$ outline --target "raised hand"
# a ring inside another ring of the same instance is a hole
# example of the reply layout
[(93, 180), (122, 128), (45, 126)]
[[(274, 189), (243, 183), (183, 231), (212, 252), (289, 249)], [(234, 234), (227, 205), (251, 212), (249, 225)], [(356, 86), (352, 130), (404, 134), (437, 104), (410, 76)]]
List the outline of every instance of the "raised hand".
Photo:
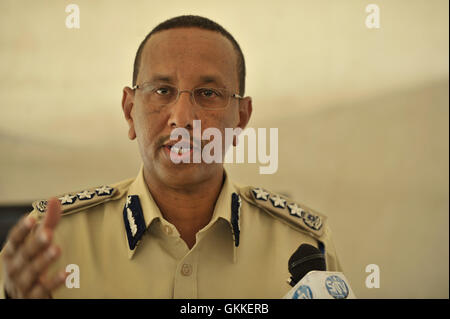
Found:
[(61, 252), (60, 248), (52, 243), (53, 234), (61, 216), (61, 207), (59, 201), (55, 198), (51, 198), (48, 202), (46, 214), (43, 221), (38, 226), (35, 219), (31, 215), (24, 217), (11, 229), (6, 242), (2, 256), (3, 268), (4, 287), (6, 294), (9, 298), (51, 298), (53, 290), (64, 283), (67, 275), (65, 271), (61, 271), (52, 278), (47, 278), (46, 273), (49, 266), (60, 256)]

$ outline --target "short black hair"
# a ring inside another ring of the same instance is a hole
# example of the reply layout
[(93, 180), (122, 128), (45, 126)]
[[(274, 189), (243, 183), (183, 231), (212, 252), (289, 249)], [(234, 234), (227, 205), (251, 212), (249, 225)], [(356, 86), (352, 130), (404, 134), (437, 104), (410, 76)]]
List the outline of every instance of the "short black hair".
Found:
[(244, 97), (245, 87), (245, 78), (246, 74), (245, 61), (242, 51), (239, 45), (232, 35), (216, 22), (204, 17), (193, 15), (182, 15), (167, 20), (156, 26), (143, 40), (138, 49), (135, 57), (133, 73), (133, 87), (136, 83), (140, 66), (141, 55), (146, 42), (154, 34), (160, 31), (177, 28), (190, 27), (196, 27), (201, 29), (214, 31), (221, 34), (230, 40), (237, 54), (237, 67), (239, 83), (239, 94)]

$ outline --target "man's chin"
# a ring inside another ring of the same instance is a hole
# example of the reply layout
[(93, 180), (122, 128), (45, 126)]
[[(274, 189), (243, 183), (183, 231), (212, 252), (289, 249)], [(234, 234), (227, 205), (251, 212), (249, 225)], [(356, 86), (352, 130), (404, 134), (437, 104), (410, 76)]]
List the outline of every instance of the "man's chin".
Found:
[(159, 176), (159, 179), (165, 184), (173, 186), (180, 185), (179, 186), (199, 183), (212, 177), (216, 174), (221, 172), (223, 168), (221, 164), (215, 163), (208, 164), (203, 162), (201, 163), (191, 163), (193, 162), (186, 163), (182, 162), (178, 163), (174, 163), (171, 159), (166, 156), (159, 156), (148, 164), (152, 166), (147, 170), (153, 171), (155, 175)]
[(178, 189), (193, 190), (195, 186), (199, 186), (205, 182), (212, 181), (215, 174), (217, 174), (216, 169), (218, 168), (217, 165), (206, 164), (186, 163), (182, 163), (178, 164), (174, 164), (170, 167), (161, 168), (159, 172), (155, 173), (160, 176), (160, 179), (162, 183), (171, 188)]

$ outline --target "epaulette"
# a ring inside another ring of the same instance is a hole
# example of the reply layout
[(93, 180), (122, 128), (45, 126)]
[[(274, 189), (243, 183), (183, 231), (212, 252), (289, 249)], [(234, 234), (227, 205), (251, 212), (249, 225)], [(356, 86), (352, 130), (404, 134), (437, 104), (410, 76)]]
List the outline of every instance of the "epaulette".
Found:
[[(131, 179), (109, 186), (105, 185), (68, 193), (56, 196), (61, 203), (62, 215), (66, 215), (74, 213), (100, 204), (108, 201), (120, 198), (125, 194), (128, 187), (133, 181), (135, 179)], [(47, 200), (39, 200), (32, 203), (33, 208), (37, 213), (37, 217), (43, 217), (47, 209)]]
[(247, 187), (243, 187), (239, 190), (242, 197), (251, 204), (259, 207), (271, 216), (289, 224), (294, 227), (310, 234), (315, 238), (320, 239), (324, 233), (326, 217), (304, 205), (293, 201), (286, 197), (260, 188), (248, 186)]

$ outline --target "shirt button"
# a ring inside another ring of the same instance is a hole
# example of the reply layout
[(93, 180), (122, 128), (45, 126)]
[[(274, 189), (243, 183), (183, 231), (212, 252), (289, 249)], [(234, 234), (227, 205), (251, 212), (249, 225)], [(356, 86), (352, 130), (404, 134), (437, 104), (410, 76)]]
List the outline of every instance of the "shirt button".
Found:
[(168, 225), (164, 225), (164, 231), (167, 235), (171, 235), (173, 231), (171, 227)]
[(188, 264), (183, 264), (181, 270), (181, 274), (184, 276), (190, 276), (192, 273), (192, 265)]

